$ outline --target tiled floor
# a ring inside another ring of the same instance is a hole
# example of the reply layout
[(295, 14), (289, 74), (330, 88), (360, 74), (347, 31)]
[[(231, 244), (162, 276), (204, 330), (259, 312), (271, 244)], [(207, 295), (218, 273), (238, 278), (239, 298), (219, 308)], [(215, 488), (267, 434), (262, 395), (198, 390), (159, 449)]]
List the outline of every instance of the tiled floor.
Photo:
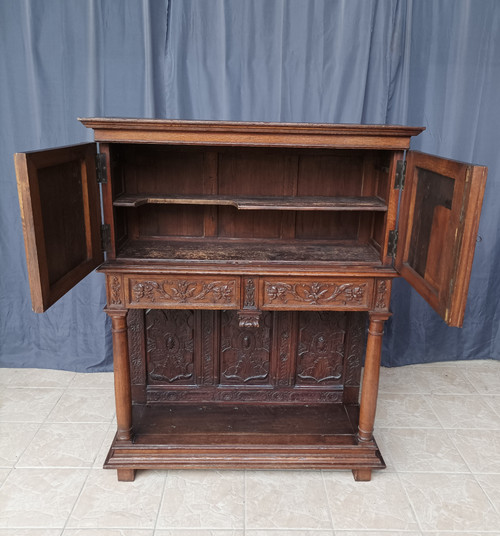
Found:
[(355, 483), (350, 472), (310, 471), (139, 471), (134, 483), (117, 482), (115, 472), (100, 469), (114, 432), (112, 374), (80, 374), (58, 371), (0, 369), (0, 536), (283, 536), (287, 535), (328, 536), (500, 535), (500, 361), (475, 361), (382, 369), (376, 436), (389, 468), (376, 474), (370, 483)]

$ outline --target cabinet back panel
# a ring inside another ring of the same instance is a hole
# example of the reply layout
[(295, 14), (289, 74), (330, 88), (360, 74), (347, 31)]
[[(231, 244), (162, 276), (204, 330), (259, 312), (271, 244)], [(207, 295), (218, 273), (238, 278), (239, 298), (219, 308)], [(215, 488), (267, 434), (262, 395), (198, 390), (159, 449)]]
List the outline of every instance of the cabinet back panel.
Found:
[(359, 213), (351, 212), (301, 212), (296, 214), (296, 232), (295, 237), (299, 239), (314, 239), (355, 240), (358, 238), (358, 233), (360, 217)]
[(218, 212), (218, 236), (225, 238), (274, 238), (279, 239), (281, 235), (283, 212), (265, 211), (239, 211), (235, 208), (231, 207), (219, 207)]
[(223, 152), (219, 154), (218, 176), (219, 180), (219, 194), (229, 195), (233, 194), (246, 195), (281, 196), (294, 194), (287, 188), (286, 180), (289, 174), (293, 157), (285, 152), (268, 153), (252, 150), (251, 151)]
[(176, 236), (187, 236), (200, 237), (204, 236), (204, 212), (203, 207), (186, 205), (145, 205), (137, 209), (137, 229), (138, 237), (145, 238), (149, 237)]
[(171, 150), (170, 148), (158, 148), (146, 146), (129, 146), (122, 152), (125, 188), (128, 193), (137, 193), (142, 192), (164, 194), (172, 193), (181, 194), (203, 194), (204, 153), (200, 151)]
[[(293, 195), (293, 186), (289, 186), (290, 168), (293, 164), (293, 157), (288, 153), (283, 151), (270, 153), (253, 149), (249, 150), (226, 151), (219, 153), (218, 172), (218, 193), (223, 195), (276, 196)], [(231, 207), (220, 207), (218, 211), (218, 235), (222, 237), (254, 238), (280, 238), (284, 213), (262, 211), (240, 212)]]
[(302, 154), (299, 159), (297, 189), (297, 195), (302, 196), (360, 196), (362, 191), (363, 167), (363, 159), (358, 156), (334, 155), (330, 154), (322, 156), (316, 154), (312, 155)]
[[(321, 197), (377, 195), (383, 199), (387, 198), (387, 173), (380, 171), (386, 160), (372, 151), (324, 150), (241, 147), (207, 147), (136, 145), (123, 145), (114, 147), (124, 193), (137, 193), (190, 195), (281, 196)], [(385, 217), (377, 214), (375, 227), (369, 227), (360, 237), (359, 230), (367, 217), (358, 212), (239, 210), (230, 206), (206, 207), (187, 205), (166, 205), (150, 204), (123, 212), (123, 221), (118, 224), (117, 234), (134, 239), (156, 237), (189, 237), (218, 236), (222, 238), (295, 239), (359, 240), (364, 243), (369, 239), (365, 234), (375, 233), (377, 242), (384, 241)]]

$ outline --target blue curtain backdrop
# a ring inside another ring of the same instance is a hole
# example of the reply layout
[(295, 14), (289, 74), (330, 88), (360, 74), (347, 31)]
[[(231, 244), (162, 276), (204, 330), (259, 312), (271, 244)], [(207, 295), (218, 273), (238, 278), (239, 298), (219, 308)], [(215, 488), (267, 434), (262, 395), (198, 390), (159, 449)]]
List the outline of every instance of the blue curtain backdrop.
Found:
[(108, 320), (102, 310), (105, 303), (103, 275), (93, 273), (43, 315), (32, 314), (12, 153), (92, 140), (92, 133), (78, 123), (77, 116), (99, 116), (313, 122), (390, 123), (424, 126), (428, 129), (412, 143), (416, 149), (489, 166), (489, 175), (464, 326), (462, 330), (448, 327), (404, 281), (397, 280), (393, 294), (394, 317), (388, 324), (382, 361), (388, 365), (460, 359), (500, 358), (500, 261), (500, 212), (495, 206), (499, 200), (500, 152), (497, 148), (500, 119), (500, 3), (496, 0), (469, 1), (465, 0), (230, 0), (100, 0), (6, 0), (0, 3), (0, 226), (0, 366), (57, 368), (81, 371), (101, 371), (113, 368)]

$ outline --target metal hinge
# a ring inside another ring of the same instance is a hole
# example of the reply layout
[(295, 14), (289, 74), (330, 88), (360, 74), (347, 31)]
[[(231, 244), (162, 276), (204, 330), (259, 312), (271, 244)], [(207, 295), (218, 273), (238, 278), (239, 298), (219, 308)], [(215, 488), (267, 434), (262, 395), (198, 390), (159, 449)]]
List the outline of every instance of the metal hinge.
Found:
[(404, 160), (398, 160), (396, 164), (395, 183), (394, 187), (397, 189), (403, 190), (404, 188), (406, 173), (406, 161)]
[(111, 232), (110, 225), (108, 224), (102, 224), (101, 227), (101, 247), (103, 251), (108, 251), (111, 245)]
[(107, 174), (106, 155), (102, 153), (97, 153), (95, 158), (96, 162), (96, 174), (97, 182), (101, 184), (107, 184)]
[(391, 230), (393, 231), (389, 231), (388, 244), (388, 255), (394, 257), (396, 256), (398, 237), (398, 231), (396, 230)]

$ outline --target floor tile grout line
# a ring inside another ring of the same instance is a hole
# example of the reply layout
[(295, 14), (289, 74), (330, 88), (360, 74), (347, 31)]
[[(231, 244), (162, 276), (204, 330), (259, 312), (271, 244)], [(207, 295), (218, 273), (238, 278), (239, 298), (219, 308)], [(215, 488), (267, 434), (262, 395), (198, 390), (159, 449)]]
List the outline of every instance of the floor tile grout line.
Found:
[(330, 526), (331, 530), (335, 536), (335, 528), (333, 520), (333, 515), (330, 506), (330, 499), (327, 488), (325, 478), (325, 474), (323, 470), (320, 471), (324, 490), (325, 493), (326, 503), (328, 515), (330, 522)]
[[(450, 432), (453, 431), (460, 430), (462, 429), (456, 428), (449, 428), (451, 429), (446, 429), (444, 430), (449, 442), (452, 444), (455, 449), (459, 454), (465, 464), (465, 465), (469, 470), (470, 474), (474, 474), (475, 473), (472, 468), (470, 464), (469, 464), (464, 456), (463, 456), (461, 451)], [(466, 429), (469, 430), (477, 431), (477, 429)]]
[(152, 534), (154, 535), (159, 529), (157, 528), (158, 526), (158, 521), (160, 516), (160, 512), (162, 507), (165, 494), (165, 492), (167, 484), (167, 479), (168, 479), (170, 475), (170, 471), (168, 470), (164, 470), (165, 474), (163, 483), (162, 487), (162, 491), (160, 496), (160, 500), (158, 504), (155, 521)]
[(500, 409), (496, 408), (488, 400), (489, 397), (494, 396), (498, 396), (498, 394), (489, 393), (491, 394), (482, 395), (482, 398), (484, 402), (494, 413), (496, 415), (500, 417)]
[[(61, 532), (61, 536), (66, 529), (67, 525), (72, 513), (73, 512), (78, 501), (84, 488), (88, 478), (90, 474), (91, 467), (87, 468), (83, 468), (80, 470), (88, 470), (85, 478), (83, 481), (77, 496), (67, 517)], [(57, 405), (68, 390), (71, 382), (69, 382), (65, 389), (63, 389), (61, 394), (53, 406), (50, 412), (48, 412), (45, 418), (39, 427), (36, 433), (39, 431), (43, 424), (54, 424), (47, 421)], [(32, 439), (28, 446), (32, 443), (36, 435)], [(72, 380), (74, 379), (75, 375), (74, 373)], [(70, 424), (73, 424), (72, 420)], [(80, 423), (74, 423), (77, 424), (82, 424)]]
[(496, 506), (490, 497), (490, 495), (487, 491), (483, 486), (478, 478), (479, 474), (475, 473), (472, 473), (472, 475), (482, 491), (486, 497), (489, 503), (492, 507), (495, 512), (500, 515), (500, 508), (497, 508)]
[(82, 484), (77, 496), (67, 517), (63, 527), (62, 534), (66, 531), (68, 523), (76, 507), (84, 489), (92, 470), (92, 468), (87, 468), (87, 474), (85, 478), (82, 483)]
[(98, 457), (105, 444), (105, 441), (107, 441), (108, 433), (110, 432), (112, 425), (113, 427), (113, 422), (110, 422), (104, 434), (103, 439), (99, 447), (97, 448), (96, 453), (93, 460), (92, 459), (91, 468), (94, 468), (95, 465)]
[(418, 516), (415, 508), (413, 502), (412, 502), (407, 489), (402, 479), (401, 474), (402, 473), (396, 472), (397, 477), (400, 484), (405, 494), (407, 500), (412, 512), (418, 528), (418, 530), (422, 535), (423, 529), (420, 520), (419, 516)]
[(17, 464), (23, 455), (33, 442), (34, 441), (42, 426), (46, 423), (49, 416), (59, 402), (66, 391), (63, 389), (60, 395), (53, 405), (50, 411), (46, 415), (44, 419), (40, 422), (36, 423), (38, 425), (36, 430), (33, 436), (26, 446), (14, 465), (17, 470)]
[(248, 471), (245, 468), (243, 471), (243, 534), (245, 535), (247, 531), (247, 475)]

